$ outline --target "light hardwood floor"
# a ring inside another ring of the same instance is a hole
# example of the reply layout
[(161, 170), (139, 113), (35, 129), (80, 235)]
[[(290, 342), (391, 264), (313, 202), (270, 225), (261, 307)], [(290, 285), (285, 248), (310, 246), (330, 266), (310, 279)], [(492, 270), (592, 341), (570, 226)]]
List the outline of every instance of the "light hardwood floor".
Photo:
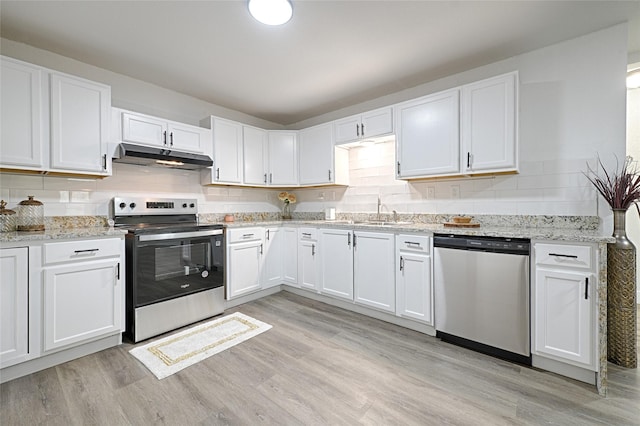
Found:
[(179, 425), (267, 424), (282, 425), (443, 425), (555, 424), (560, 425), (640, 425), (640, 375), (638, 371), (609, 365), (610, 390), (608, 398), (599, 397), (594, 387), (549, 373), (517, 365), (444, 343), (432, 337), (282, 291), (277, 294), (228, 310), (241, 312), (273, 325), (271, 330), (162, 380), (158, 380), (128, 352), (134, 345), (126, 344), (57, 366), (1, 385), (0, 425), (139, 425), (156, 424)]

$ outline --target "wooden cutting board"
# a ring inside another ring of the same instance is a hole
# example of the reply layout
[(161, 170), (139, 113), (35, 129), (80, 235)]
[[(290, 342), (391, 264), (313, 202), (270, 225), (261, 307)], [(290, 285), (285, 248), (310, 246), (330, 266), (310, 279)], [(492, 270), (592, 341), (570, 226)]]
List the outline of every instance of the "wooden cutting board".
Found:
[(475, 228), (480, 227), (480, 223), (461, 223), (449, 222), (445, 222), (443, 227), (448, 227), (467, 228)]

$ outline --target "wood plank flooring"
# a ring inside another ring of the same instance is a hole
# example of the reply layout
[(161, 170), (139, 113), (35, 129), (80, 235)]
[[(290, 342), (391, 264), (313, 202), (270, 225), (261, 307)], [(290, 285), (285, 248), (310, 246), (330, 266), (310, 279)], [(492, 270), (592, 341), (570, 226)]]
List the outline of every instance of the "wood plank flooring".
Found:
[(546, 424), (569, 425), (640, 425), (640, 375), (637, 369), (631, 370), (609, 365), (610, 390), (607, 398), (599, 397), (594, 387), (549, 373), (517, 365), (444, 343), (438, 339), (283, 291), (277, 294), (230, 309), (226, 313), (238, 311), (274, 325), (271, 330), (162, 380), (158, 380), (128, 352), (134, 345), (127, 344), (76, 360), (0, 385), (0, 422), (1, 426), (18, 425), (254, 425), (259, 424), (282, 425), (533, 425)]

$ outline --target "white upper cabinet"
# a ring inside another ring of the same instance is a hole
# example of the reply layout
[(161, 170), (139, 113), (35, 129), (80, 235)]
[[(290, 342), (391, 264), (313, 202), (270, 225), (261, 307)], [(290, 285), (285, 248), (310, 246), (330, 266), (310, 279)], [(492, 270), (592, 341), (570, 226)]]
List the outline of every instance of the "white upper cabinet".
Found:
[(348, 185), (348, 150), (334, 146), (334, 129), (331, 123), (327, 123), (309, 128), (299, 131), (298, 138), (299, 160), (299, 181), (300, 185), (316, 185), (329, 184)]
[(298, 162), (297, 135), (297, 131), (268, 131), (268, 146), (269, 168), (268, 184), (276, 186), (281, 185), (298, 185)]
[(51, 168), (57, 170), (84, 171), (92, 173), (104, 173), (108, 172), (107, 149), (110, 118), (111, 96), (110, 87), (71, 76), (56, 73), (52, 73), (50, 82), (51, 92)]
[(105, 85), (8, 58), (2, 57), (1, 89), (2, 115), (2, 138), (0, 144), (0, 163), (2, 167), (25, 170), (48, 170), (72, 174), (110, 175), (110, 162), (107, 154), (110, 119), (110, 87)]
[(41, 68), (19, 61), (3, 57), (0, 60), (1, 69), (0, 74), (1, 117), (0, 136), (0, 167), (13, 168), (17, 167), (35, 170), (40, 170), (46, 167), (44, 150), (46, 146), (45, 141), (48, 134), (44, 125), (45, 101), (43, 90), (44, 80), (44, 72)]
[(363, 139), (373, 138), (393, 134), (393, 107), (385, 107), (365, 113), (339, 120), (334, 122), (335, 132), (335, 143), (338, 144), (353, 142)]
[(517, 73), (514, 72), (462, 86), (461, 105), (462, 150), (461, 163), (461, 169), (464, 173), (517, 171)]
[(199, 153), (204, 153), (210, 139), (209, 130), (199, 127), (171, 121), (160, 118), (132, 112), (122, 112), (122, 140), (128, 142), (184, 151)]
[(459, 90), (453, 89), (427, 96), (400, 104), (395, 107), (396, 120), (396, 142), (397, 155), (396, 174), (398, 178), (406, 178), (439, 175), (457, 174), (460, 170), (459, 149)]
[(247, 126), (243, 126), (243, 163), (244, 183), (248, 185), (257, 185), (259, 186), (266, 185), (268, 181), (268, 136), (267, 131), (253, 127)]
[(238, 184), (242, 183), (243, 151), (243, 126), (239, 123), (214, 117), (211, 117), (211, 126), (213, 138), (213, 165), (208, 171), (208, 180), (204, 183), (233, 183)]

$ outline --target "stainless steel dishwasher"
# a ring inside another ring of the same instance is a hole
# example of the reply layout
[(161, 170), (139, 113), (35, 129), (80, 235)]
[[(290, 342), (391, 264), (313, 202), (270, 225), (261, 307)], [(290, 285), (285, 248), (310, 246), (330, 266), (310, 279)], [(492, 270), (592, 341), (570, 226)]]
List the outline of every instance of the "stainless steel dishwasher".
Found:
[(445, 341), (527, 365), (531, 365), (530, 344), (530, 240), (518, 239), (435, 234), (434, 239), (435, 323), (436, 335)]

